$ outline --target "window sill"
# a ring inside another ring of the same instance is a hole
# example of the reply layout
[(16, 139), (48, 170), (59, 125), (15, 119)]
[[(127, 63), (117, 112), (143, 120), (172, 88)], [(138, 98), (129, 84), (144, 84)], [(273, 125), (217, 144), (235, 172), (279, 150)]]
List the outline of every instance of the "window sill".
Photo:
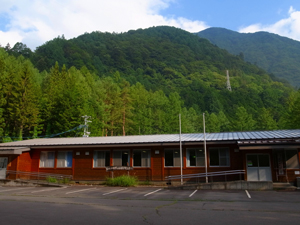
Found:
[(72, 167), (57, 167), (54, 169), (72, 169)]
[[(180, 168), (178, 169), (182, 168), (179, 166), (166, 166), (163, 168), (177, 168), (175, 169)], [(182, 166), (183, 169), (185, 167), (183, 166)]]
[(221, 167), (226, 168), (230, 168), (230, 164), (229, 166), (209, 166), (207, 167), (214, 168), (223, 168)]
[(73, 168), (71, 167), (55, 167), (57, 168), (53, 167), (39, 167), (39, 169), (45, 169), (56, 170), (57, 169), (62, 170), (60, 169), (66, 170), (70, 170)]
[(188, 166), (185, 168), (205, 168), (205, 166)]
[(135, 169), (150, 169), (152, 167), (132, 167)]

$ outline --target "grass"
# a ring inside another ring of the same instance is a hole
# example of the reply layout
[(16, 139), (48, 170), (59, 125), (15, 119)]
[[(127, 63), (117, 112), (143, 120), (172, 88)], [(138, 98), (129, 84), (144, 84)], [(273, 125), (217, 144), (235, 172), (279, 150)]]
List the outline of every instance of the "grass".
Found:
[(148, 180), (144, 181), (142, 181), (137, 184), (141, 185), (152, 185), (152, 183)]
[(49, 183), (57, 183), (57, 179), (54, 177), (48, 176), (47, 178), (46, 176), (46, 181)]
[(112, 178), (107, 178), (105, 184), (109, 186), (119, 186), (123, 187), (136, 186), (138, 183), (138, 179), (134, 176), (123, 175), (118, 177)]
[(70, 182), (70, 179), (68, 178), (64, 178), (60, 180), (54, 177), (48, 176), (47, 178), (46, 176), (46, 181), (49, 183), (55, 183), (66, 184)]
[(70, 179), (68, 178), (63, 178), (63, 179), (59, 181), (59, 183), (66, 184), (70, 183)]

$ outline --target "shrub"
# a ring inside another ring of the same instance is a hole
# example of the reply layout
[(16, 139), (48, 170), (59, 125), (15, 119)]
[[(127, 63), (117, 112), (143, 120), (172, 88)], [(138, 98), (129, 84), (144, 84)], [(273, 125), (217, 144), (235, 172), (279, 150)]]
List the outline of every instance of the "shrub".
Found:
[(57, 183), (57, 179), (54, 177), (48, 176), (47, 178), (46, 176), (46, 181), (50, 183)]
[(144, 181), (139, 182), (139, 185), (151, 185), (151, 182), (148, 180)]
[(70, 179), (68, 178), (63, 178), (60, 180), (58, 180), (58, 183), (64, 184), (68, 184), (70, 181)]
[(137, 185), (138, 181), (139, 180), (135, 177), (133, 176), (123, 175), (118, 177), (112, 178), (107, 178), (105, 184), (109, 186), (119, 186), (124, 187), (133, 186)]

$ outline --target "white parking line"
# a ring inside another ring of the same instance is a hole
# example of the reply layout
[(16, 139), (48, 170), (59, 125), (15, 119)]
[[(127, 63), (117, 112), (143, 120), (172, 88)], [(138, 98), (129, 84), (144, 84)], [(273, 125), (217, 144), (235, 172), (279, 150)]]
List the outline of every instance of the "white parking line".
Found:
[(65, 193), (68, 194), (80, 192), (92, 190), (97, 188), (87, 188), (89, 189), (84, 189), (70, 192)]
[(157, 190), (146, 194), (143, 196), (147, 196), (157, 192), (163, 189), (159, 189)]
[(196, 190), (191, 194), (188, 196), (191, 197), (198, 191)]
[(250, 197), (251, 199), (251, 197), (248, 191), (246, 189), (245, 191), (247, 195), (249, 199)]
[(128, 189), (126, 187), (125, 189), (121, 189), (114, 191), (102, 194), (105, 195), (106, 195), (117, 192)]
[(63, 189), (68, 187), (61, 187), (63, 188), (58, 188), (46, 189), (35, 191), (34, 191), (30, 193), (44, 192), (45, 191), (58, 190)]
[(25, 188), (19, 188), (15, 189), (1, 190), (0, 192), (4, 192), (18, 190), (22, 190), (31, 188), (33, 187), (29, 187)]

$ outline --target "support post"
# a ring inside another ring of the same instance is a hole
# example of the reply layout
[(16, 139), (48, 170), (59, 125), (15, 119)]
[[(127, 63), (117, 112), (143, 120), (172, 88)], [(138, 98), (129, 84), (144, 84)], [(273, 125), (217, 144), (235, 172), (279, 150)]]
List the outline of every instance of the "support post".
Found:
[(205, 162), (205, 169), (206, 179), (206, 183), (208, 183), (207, 168), (207, 155), (206, 144), (206, 140), (205, 125), (205, 113), (203, 113), (203, 124), (204, 140), (204, 146)]
[(181, 185), (183, 185), (183, 176), (182, 178), (183, 174), (183, 171), (182, 166), (183, 168), (182, 161), (183, 163), (182, 156), (182, 149), (181, 134), (181, 114), (179, 114), (179, 132), (180, 130), (179, 134), (180, 148), (180, 168), (181, 174), (180, 172), (181, 176)]

